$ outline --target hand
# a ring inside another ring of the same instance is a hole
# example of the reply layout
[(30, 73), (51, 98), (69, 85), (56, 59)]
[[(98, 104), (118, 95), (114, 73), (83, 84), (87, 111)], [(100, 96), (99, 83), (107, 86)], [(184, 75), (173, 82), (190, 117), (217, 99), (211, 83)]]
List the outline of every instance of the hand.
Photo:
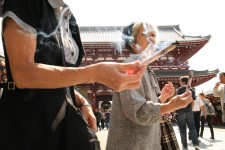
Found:
[(87, 101), (78, 91), (74, 90), (75, 98), (76, 101), (75, 102), (76, 106), (79, 107), (80, 107), (80, 109), (85, 119), (92, 129), (96, 132), (97, 132), (96, 119), (92, 110), (92, 107), (90, 106), (85, 105), (81, 106), (82, 103), (87, 102)]
[(222, 82), (218, 82), (216, 83), (214, 88), (218, 88), (221, 83)]
[(169, 97), (173, 96), (175, 92), (175, 89), (172, 83), (170, 82), (167, 83), (169, 84), (166, 84), (163, 88), (161, 92), (160, 99), (161, 103), (162, 102), (166, 101)]
[(140, 62), (138, 61), (134, 61), (136, 62), (126, 63), (116, 63), (110, 62), (98, 63), (99, 68), (98, 68), (96, 73), (98, 74), (98, 78), (97, 81), (106, 85), (117, 91), (121, 91), (126, 89), (130, 89), (139, 88), (141, 83), (141, 79), (145, 71), (146, 67), (147, 66), (144, 66), (140, 68)]
[(96, 133), (97, 131), (96, 118), (95, 117), (91, 107), (89, 106), (83, 106), (80, 108), (83, 115), (88, 124), (90, 125), (91, 129), (93, 129)]
[(169, 101), (169, 105), (172, 105), (170, 106), (174, 109), (172, 110), (177, 110), (183, 108), (184, 108), (193, 101), (192, 96), (192, 95), (191, 91), (189, 91), (182, 94), (183, 95), (178, 95), (174, 97)]

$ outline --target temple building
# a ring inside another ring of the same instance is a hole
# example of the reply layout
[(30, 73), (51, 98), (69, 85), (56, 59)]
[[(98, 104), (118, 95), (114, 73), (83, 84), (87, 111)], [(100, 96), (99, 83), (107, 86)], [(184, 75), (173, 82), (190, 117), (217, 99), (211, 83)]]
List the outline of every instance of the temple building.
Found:
[[(163, 85), (169, 81), (173, 83), (176, 88), (180, 87), (179, 86), (179, 79), (181, 76), (188, 75), (190, 71), (189, 69), (188, 60), (200, 50), (204, 45), (208, 43), (211, 37), (210, 35), (204, 36), (190, 36), (183, 34), (180, 29), (179, 25), (170, 25), (166, 26), (158, 26), (160, 42), (165, 41), (172, 40), (178, 43), (176, 47), (171, 51), (157, 60), (150, 64), (150, 66), (155, 72), (159, 82), (161, 89)], [(122, 32), (123, 26), (81, 26), (80, 29), (81, 39), (83, 43), (85, 50), (86, 54), (83, 60), (83, 66), (100, 62), (108, 61), (119, 62), (123, 62), (128, 56), (129, 58), (129, 53), (127, 49), (122, 49)], [(97, 83), (91, 84), (82, 84), (78, 86), (82, 91), (86, 93), (91, 101), (94, 108), (98, 108), (103, 107), (107, 109), (111, 107), (112, 94), (113, 90), (101, 84)], [(192, 85), (194, 87), (206, 82), (215, 77), (219, 71), (218, 69), (209, 71), (207, 70), (200, 71), (194, 70)], [(104, 73), (104, 70), (101, 72)]]
[[(173, 83), (176, 88), (180, 87), (179, 86), (179, 79), (181, 76), (188, 75), (190, 71), (190, 67), (188, 64), (188, 60), (200, 50), (204, 45), (208, 43), (211, 37), (210, 35), (204, 36), (190, 36), (183, 34), (178, 25), (172, 25), (168, 26), (158, 26), (160, 42), (172, 40), (177, 42), (177, 46), (171, 51), (150, 64), (150, 66), (155, 72), (159, 82), (161, 88), (169, 81)], [(123, 62), (128, 56), (129, 58), (129, 53), (127, 49), (122, 49), (122, 34), (123, 26), (80, 26), (80, 33), (82, 42), (85, 49), (85, 57), (84, 55), (82, 66), (84, 66), (100, 62), (110, 61), (113, 62)], [(75, 87), (91, 102), (94, 109), (97, 108), (110, 109), (111, 107), (113, 90), (104, 85), (97, 83), (90, 84), (81, 84)], [(216, 69), (211, 71), (207, 70), (199, 71), (193, 70), (194, 74), (193, 75), (192, 87), (195, 87), (199, 85), (208, 81), (216, 76), (219, 71), (220, 70)], [(212, 88), (208, 91), (204, 92), (207, 97), (211, 101), (216, 111), (217, 115), (213, 117), (213, 124), (221, 124), (221, 109), (220, 102), (219, 98), (212, 95)], [(4, 59), (4, 53), (0, 51), (0, 57)], [(104, 70), (101, 72), (104, 73)]]

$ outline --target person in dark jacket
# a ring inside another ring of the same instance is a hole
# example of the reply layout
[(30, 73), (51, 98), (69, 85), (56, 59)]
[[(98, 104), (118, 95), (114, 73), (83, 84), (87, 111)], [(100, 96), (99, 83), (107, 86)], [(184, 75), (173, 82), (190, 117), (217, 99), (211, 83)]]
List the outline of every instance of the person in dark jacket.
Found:
[[(77, 141), (71, 138), (72, 131), (77, 131), (76, 135), (82, 137), (86, 135), (83, 130), (75, 130), (76, 127), (66, 123), (70, 117), (72, 122), (76, 123), (74, 115), (68, 117), (66, 111), (75, 112), (80, 110), (93, 131), (97, 130), (95, 117), (90, 106), (85, 98), (78, 92), (74, 89), (74, 85), (85, 83), (91, 83), (98, 82), (110, 87), (117, 91), (136, 88), (140, 87), (140, 80), (146, 67), (140, 67), (140, 62), (137, 61), (125, 64), (110, 62), (106, 62), (80, 67), (82, 59), (85, 53), (81, 42), (79, 28), (76, 20), (68, 5), (65, 4), (63, 0), (3, 0), (3, 5), (2, 28), (3, 44), (6, 63), (7, 75), (7, 82), (5, 85), (1, 99), (0, 108), (0, 150), (6, 150), (16, 149), (19, 150), (41, 150), (50, 149), (59, 150), (67, 148), (84, 150), (89, 146), (86, 144), (82, 144), (83, 140), (79, 143), (81, 147), (69, 147)], [(134, 72), (128, 74), (128, 71)]]
[[(196, 130), (195, 128), (194, 117), (192, 109), (192, 104), (193, 106), (194, 101), (193, 102), (193, 103), (190, 103), (187, 107), (177, 110), (177, 120), (180, 132), (181, 140), (182, 145), (184, 149), (186, 149), (188, 148), (187, 141), (187, 134), (186, 127), (190, 128), (189, 129), (190, 136), (192, 140), (193, 146), (196, 148), (194, 149), (199, 149), (199, 142)], [(179, 95), (185, 93), (187, 90), (187, 85), (189, 77), (187, 76), (184, 76), (180, 77), (180, 85), (181, 87), (177, 89), (177, 95)], [(195, 92), (191, 87), (190, 89), (192, 92), (192, 96), (193, 100), (197, 97), (195, 96)]]
[(105, 119), (105, 123), (107, 130), (109, 128), (110, 116), (111, 112), (110, 114), (110, 110), (107, 110), (105, 113), (105, 117), (106, 115)]
[(94, 114), (96, 118), (97, 130), (98, 128), (101, 132), (100, 119), (101, 121), (101, 111), (100, 113), (99, 109), (96, 109), (94, 113)]

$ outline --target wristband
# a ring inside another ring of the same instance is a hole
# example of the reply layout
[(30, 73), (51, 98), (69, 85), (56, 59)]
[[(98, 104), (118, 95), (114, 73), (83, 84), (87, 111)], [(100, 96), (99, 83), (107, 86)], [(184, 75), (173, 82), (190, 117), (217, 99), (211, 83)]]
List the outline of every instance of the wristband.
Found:
[(80, 108), (84, 106), (92, 107), (91, 104), (86, 101), (80, 104)]

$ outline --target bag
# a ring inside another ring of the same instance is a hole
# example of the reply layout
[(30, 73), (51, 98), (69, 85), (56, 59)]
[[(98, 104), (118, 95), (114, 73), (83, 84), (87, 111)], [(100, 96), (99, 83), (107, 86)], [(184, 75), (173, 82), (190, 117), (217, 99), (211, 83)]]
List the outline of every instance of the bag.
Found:
[(80, 110), (81, 109), (76, 108), (74, 105), (67, 101), (66, 103), (66, 107), (64, 120), (63, 135), (63, 142), (64, 148), (62, 149), (69, 150), (76, 150), (74, 149), (81, 150), (100, 150), (100, 143), (95, 133), (90, 127), (85, 120)]
[(100, 143), (94, 131), (93, 131), (85, 120), (80, 109), (75, 107), (72, 101), (72, 99), (68, 98), (66, 98), (58, 114), (52, 124), (52, 127), (53, 131), (51, 135), (50, 133), (50, 139), (53, 135), (54, 137), (54, 131), (55, 133), (58, 127), (59, 129), (61, 124), (62, 126), (62, 149), (65, 150), (100, 150)]
[(95, 133), (90, 127), (84, 118), (82, 113), (79, 108), (76, 108), (73, 103), (71, 98), (67, 97), (62, 106), (58, 114), (53, 122), (51, 127), (53, 131), (52, 133), (57, 132), (56, 130), (62, 125), (62, 149), (65, 150), (101, 150), (100, 145), (100, 143)]
[(71, 105), (67, 105), (66, 110), (64, 134), (64, 142), (66, 147), (64, 148), (67, 150), (72, 150), (76, 149), (85, 150), (100, 150), (100, 143), (95, 133), (91, 130), (89, 126), (81, 115), (82, 115), (80, 111), (77, 109), (76, 111)]
[(215, 115), (215, 110), (212, 104), (210, 102), (207, 106), (209, 114), (210, 115)]

